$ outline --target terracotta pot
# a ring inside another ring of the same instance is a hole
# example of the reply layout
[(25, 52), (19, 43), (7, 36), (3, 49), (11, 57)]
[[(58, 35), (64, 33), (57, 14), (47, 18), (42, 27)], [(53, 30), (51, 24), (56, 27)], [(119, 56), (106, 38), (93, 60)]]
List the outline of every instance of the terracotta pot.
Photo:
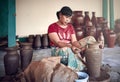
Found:
[(4, 63), (5, 71), (6, 75), (13, 75), (17, 73), (18, 72), (19, 64), (19, 55), (17, 51), (19, 49), (16, 47), (9, 47), (5, 49), (7, 53), (6, 54), (4, 57)]
[(89, 44), (87, 50), (86, 48), (85, 55), (87, 64), (85, 65), (87, 65), (87, 69), (89, 76), (94, 77), (99, 77), (100, 75), (100, 70), (102, 59), (102, 51), (99, 47), (99, 43), (95, 42), (97, 43), (91, 44)]

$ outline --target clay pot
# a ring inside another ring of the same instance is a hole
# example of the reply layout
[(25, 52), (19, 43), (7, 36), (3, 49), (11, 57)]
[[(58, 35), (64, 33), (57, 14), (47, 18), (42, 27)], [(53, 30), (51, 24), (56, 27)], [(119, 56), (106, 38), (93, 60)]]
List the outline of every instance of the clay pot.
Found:
[(104, 19), (103, 17), (97, 17), (97, 23), (99, 24), (103, 23)]
[(21, 69), (23, 70), (27, 68), (27, 67), (30, 63), (32, 59), (33, 55), (33, 49), (22, 49), (20, 50), (21, 62)]
[(78, 27), (75, 29), (76, 33), (77, 40), (79, 40), (83, 38), (84, 38), (84, 30), (80, 27)]
[(97, 23), (96, 30), (96, 40), (97, 40), (99, 36), (102, 31), (102, 27), (98, 24)]
[(49, 41), (48, 34), (43, 34), (42, 37), (42, 44), (43, 48), (48, 48), (49, 44)]
[(28, 42), (20, 42), (20, 48), (27, 49), (31, 49), (32, 47), (32, 43)]
[(86, 62), (87, 68), (87, 69), (89, 76), (94, 77), (99, 77), (100, 75), (100, 70), (102, 59), (102, 51), (99, 47), (99, 43), (97, 42), (93, 44), (89, 44), (88, 47), (85, 52), (86, 61), (87, 63)]
[(96, 38), (96, 30), (95, 26), (87, 26), (86, 29), (86, 36), (94, 36), (92, 37)]
[(28, 42), (33, 43), (34, 41), (34, 35), (29, 35), (28, 40)]
[(32, 43), (23, 43), (21, 44), (22, 46), (20, 50), (21, 64), (21, 69), (24, 71), (30, 63), (32, 60), (33, 54)]
[(33, 43), (34, 45), (34, 40), (35, 36), (33, 35), (29, 35), (28, 38), (28, 42), (32, 43), (32, 47), (34, 47), (34, 46)]
[(108, 37), (110, 30), (108, 27), (104, 27), (103, 29), (103, 33), (105, 40), (105, 44), (108, 44)]
[(84, 21), (84, 18), (82, 14), (82, 11), (75, 11), (74, 10), (72, 19), (73, 25), (83, 25)]
[(96, 27), (97, 25), (97, 20), (95, 14), (95, 12), (92, 12), (92, 18), (91, 19), (92, 25)]
[(34, 47), (36, 49), (40, 49), (41, 47), (41, 34), (40, 36), (39, 34), (35, 36)]
[(4, 63), (5, 71), (6, 75), (13, 75), (17, 73), (18, 72), (19, 64), (19, 55), (17, 51), (19, 49), (16, 47), (9, 47), (5, 49), (7, 53), (6, 54), (4, 57)]
[(91, 21), (89, 16), (89, 12), (87, 11), (85, 11), (84, 14), (85, 14), (84, 19), (84, 25), (86, 25), (88, 21)]
[(107, 45), (109, 48), (113, 48), (115, 46), (116, 38), (116, 34), (112, 31), (114, 30), (111, 30), (108, 35), (107, 38)]

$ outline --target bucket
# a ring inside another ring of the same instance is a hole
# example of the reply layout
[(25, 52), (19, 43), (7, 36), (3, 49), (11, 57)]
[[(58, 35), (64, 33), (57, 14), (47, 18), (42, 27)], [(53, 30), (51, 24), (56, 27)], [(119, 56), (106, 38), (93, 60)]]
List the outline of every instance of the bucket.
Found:
[(83, 72), (77, 72), (78, 76), (78, 79), (75, 79), (75, 82), (88, 82), (89, 76), (87, 73)]

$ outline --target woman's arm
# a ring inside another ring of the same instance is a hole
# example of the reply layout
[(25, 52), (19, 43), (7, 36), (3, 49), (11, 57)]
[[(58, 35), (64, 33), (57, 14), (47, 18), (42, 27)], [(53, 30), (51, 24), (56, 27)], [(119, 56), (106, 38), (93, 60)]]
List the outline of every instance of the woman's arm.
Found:
[(56, 32), (52, 32), (54, 33), (49, 33), (48, 35), (51, 41), (57, 46), (61, 48), (64, 47), (72, 47), (72, 45), (68, 43), (62, 42), (59, 38)]
[(72, 46), (74, 46), (78, 48), (82, 48), (81, 47), (79, 43), (76, 38), (76, 35), (74, 34), (72, 34), (71, 39)]

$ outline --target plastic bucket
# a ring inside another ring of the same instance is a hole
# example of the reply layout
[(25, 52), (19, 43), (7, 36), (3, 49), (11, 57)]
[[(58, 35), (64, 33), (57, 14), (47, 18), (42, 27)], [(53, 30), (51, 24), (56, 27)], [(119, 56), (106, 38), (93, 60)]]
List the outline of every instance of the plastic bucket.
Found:
[(88, 82), (89, 76), (87, 73), (83, 72), (77, 72), (78, 76), (78, 79), (75, 79), (75, 82)]

